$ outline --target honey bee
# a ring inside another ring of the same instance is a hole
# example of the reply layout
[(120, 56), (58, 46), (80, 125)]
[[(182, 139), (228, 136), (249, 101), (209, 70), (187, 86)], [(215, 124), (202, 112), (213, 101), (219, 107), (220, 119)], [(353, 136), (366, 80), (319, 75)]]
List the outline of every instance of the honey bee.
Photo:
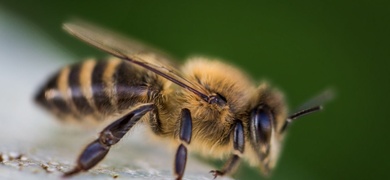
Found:
[(173, 170), (176, 179), (182, 179), (186, 165), (188, 149), (201, 154), (218, 158), (229, 157), (224, 166), (219, 170), (210, 171), (214, 177), (226, 175), (234, 173), (242, 159), (246, 159), (251, 165), (256, 166), (265, 174), (269, 174), (274, 167), (279, 155), (284, 137), (289, 124), (299, 117), (321, 109), (323, 103), (329, 99), (329, 93), (322, 94), (292, 114), (288, 114), (284, 98), (281, 92), (271, 87), (265, 82), (255, 85), (246, 74), (235, 67), (217, 60), (198, 57), (189, 59), (184, 65), (179, 66), (168, 56), (131, 39), (126, 39), (109, 31), (87, 23), (78, 21), (64, 24), (64, 29), (73, 36), (114, 56), (106, 60), (98, 61), (90, 60), (63, 68), (44, 85), (36, 96), (36, 101), (50, 111), (64, 119), (71, 117), (82, 121), (88, 118), (98, 120), (117, 119), (102, 130), (98, 138), (85, 147), (78, 159), (76, 167), (72, 170), (65, 173), (65, 178), (90, 169), (100, 162), (107, 154), (112, 146), (119, 142), (122, 138), (135, 124), (142, 123), (148, 125), (153, 133), (158, 136), (172, 141), (177, 147)]

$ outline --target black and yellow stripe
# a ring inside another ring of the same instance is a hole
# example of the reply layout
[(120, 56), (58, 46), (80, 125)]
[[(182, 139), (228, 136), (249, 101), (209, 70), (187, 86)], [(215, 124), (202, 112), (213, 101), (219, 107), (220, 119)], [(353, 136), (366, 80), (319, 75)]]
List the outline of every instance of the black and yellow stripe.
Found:
[(63, 68), (53, 76), (49, 80), (40, 90), (36, 97), (37, 102), (49, 110), (61, 117), (71, 117), (82, 120), (84, 117), (91, 116), (98, 120), (115, 113), (119, 113), (128, 109), (138, 103), (145, 103), (154, 101), (156, 96), (162, 90), (162, 83), (160, 78), (153, 73), (129, 63), (116, 58), (110, 58), (112, 59), (99, 61), (89, 60), (82, 63), (69, 66)]

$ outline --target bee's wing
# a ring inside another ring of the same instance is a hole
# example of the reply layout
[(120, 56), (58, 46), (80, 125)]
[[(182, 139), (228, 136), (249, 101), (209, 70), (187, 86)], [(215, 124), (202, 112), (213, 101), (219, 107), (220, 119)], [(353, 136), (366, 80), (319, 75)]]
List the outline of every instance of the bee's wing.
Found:
[[(160, 52), (131, 39), (125, 38), (119, 35), (91, 24), (80, 21), (73, 21), (75, 22), (66, 23), (62, 26), (68, 33), (90, 44), (117, 57), (130, 62), (136, 64), (149, 70), (188, 90), (197, 95), (204, 100), (208, 102), (208, 93), (201, 85), (196, 82), (192, 82), (184, 78), (182, 74), (175, 68), (172, 61), (170, 61), (170, 57), (161, 52)], [(153, 58), (140, 58), (143, 54), (152, 55)]]

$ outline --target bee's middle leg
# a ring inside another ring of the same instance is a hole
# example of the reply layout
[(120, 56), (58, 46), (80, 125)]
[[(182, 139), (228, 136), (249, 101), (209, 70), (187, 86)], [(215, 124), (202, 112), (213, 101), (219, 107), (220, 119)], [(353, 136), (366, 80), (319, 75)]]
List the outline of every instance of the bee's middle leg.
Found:
[(77, 162), (77, 166), (71, 171), (65, 173), (63, 177), (67, 177), (75, 174), (79, 172), (88, 170), (93, 167), (103, 159), (109, 151), (110, 147), (120, 141), (122, 138), (141, 118), (143, 116), (148, 112), (156, 108), (154, 104), (149, 103), (141, 105), (124, 116), (107, 126), (100, 134), (99, 138), (94, 141), (87, 146), (83, 151), (79, 157)]
[(175, 161), (174, 170), (176, 177), (177, 180), (181, 180), (184, 174), (187, 158), (187, 148), (186, 146), (190, 144), (191, 140), (192, 132), (192, 119), (190, 111), (187, 109), (182, 109), (181, 114), (179, 136), (181, 143), (178, 148), (175, 157)]
[(214, 170), (210, 171), (214, 176), (215, 179), (218, 176), (222, 176), (226, 174), (232, 173), (236, 170), (238, 166), (240, 161), (240, 157), (244, 152), (245, 143), (243, 126), (241, 121), (237, 120), (236, 119), (233, 135), (233, 139), (234, 153), (224, 165), (222, 169), (223, 170)]

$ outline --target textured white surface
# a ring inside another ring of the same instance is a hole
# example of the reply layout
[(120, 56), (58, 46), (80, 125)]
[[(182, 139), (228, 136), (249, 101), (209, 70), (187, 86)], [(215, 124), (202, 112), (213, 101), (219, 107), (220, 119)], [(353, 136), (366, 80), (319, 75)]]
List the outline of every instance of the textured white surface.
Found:
[[(46, 79), (49, 74), (62, 66), (64, 62), (74, 58), (66, 53), (51, 42), (41, 33), (32, 26), (8, 14), (0, 8), (0, 80), (1, 84), (0, 93), (0, 179), (59, 179), (63, 171), (69, 170), (73, 166), (78, 155), (84, 146), (95, 138), (102, 127), (87, 129), (78, 127), (64, 126), (33, 103), (32, 99), (36, 90)], [(90, 171), (71, 178), (71, 179), (173, 179), (172, 172), (174, 151), (165, 149), (163, 142), (151, 142), (140, 127), (136, 127), (136, 131), (132, 132), (126, 138), (113, 148), (103, 162)], [(208, 173), (213, 168), (193, 158), (189, 158), (184, 179), (212, 179), (212, 175)]]

